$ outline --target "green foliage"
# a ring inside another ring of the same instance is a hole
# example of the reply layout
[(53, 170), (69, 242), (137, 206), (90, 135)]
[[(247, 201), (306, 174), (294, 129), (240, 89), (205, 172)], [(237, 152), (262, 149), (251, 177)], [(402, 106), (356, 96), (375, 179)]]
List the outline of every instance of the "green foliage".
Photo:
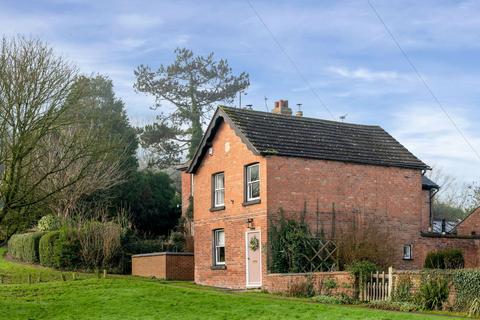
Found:
[(45, 216), (44, 216), (38, 221), (37, 225), (37, 229), (40, 231), (52, 231), (57, 230), (59, 229), (61, 225), (60, 221), (57, 216), (50, 214)]
[(480, 315), (480, 298), (474, 298), (472, 302), (470, 304), (468, 310), (468, 315), (471, 317), (477, 317), (477, 319)]
[(370, 301), (367, 305), (368, 307), (376, 309), (388, 310), (392, 311), (411, 312), (420, 311), (423, 309), (419, 305), (409, 302), (387, 301), (377, 300), (379, 301)]
[(312, 300), (315, 302), (323, 304), (349, 305), (356, 304), (357, 302), (356, 300), (347, 295), (343, 293), (342, 294), (333, 296), (331, 295), (318, 295), (313, 297)]
[(464, 259), (462, 251), (459, 249), (445, 249), (428, 253), (425, 259), (424, 268), (435, 269), (462, 269), (464, 266)]
[(425, 277), (422, 280), (416, 299), (419, 305), (420, 305), (427, 310), (440, 310), (445, 302), (448, 298), (449, 292), (449, 283), (446, 277), (438, 274), (436, 275), (429, 275)]
[(74, 270), (78, 269), (82, 267), (81, 261), (80, 250), (80, 243), (77, 231), (73, 229), (69, 228), (62, 228), (59, 233), (58, 239), (54, 242), (54, 259), (55, 267), (61, 269), (70, 270)]
[(394, 291), (393, 294), (392, 300), (398, 302), (411, 302), (413, 301), (412, 290), (413, 284), (409, 275), (401, 275), (398, 280)]
[(39, 244), (40, 238), (46, 233), (42, 232), (32, 232), (34, 233), (16, 234), (11, 237), (8, 243), (9, 251), (12, 256), (22, 261), (30, 263), (35, 263), (39, 261)]
[(172, 228), (177, 225), (178, 218), (180, 217), (180, 200), (176, 192), (168, 175), (162, 172), (139, 171), (133, 174), (132, 178), (124, 186), (122, 198), (131, 215), (131, 220), (136, 231), (142, 234), (146, 234), (152, 236), (163, 235), (167, 235)]
[(466, 309), (473, 304), (475, 300), (480, 300), (480, 270), (456, 270), (453, 275), (452, 281), (456, 292), (456, 300), (455, 305), (456, 309), (463, 311), (467, 311)]
[(374, 263), (366, 260), (362, 260), (364, 261), (356, 261), (346, 266), (346, 270), (350, 272), (355, 278), (362, 281), (366, 279), (373, 272), (377, 272), (378, 268)]
[[(317, 251), (324, 245), (323, 239), (319, 238), (314, 238), (310, 232), (307, 224), (301, 218), (300, 221), (289, 219), (285, 219), (280, 209), (280, 219), (278, 223), (271, 222), (269, 233), (269, 268), (271, 273), (292, 273), (322, 271), (330, 271), (332, 267), (336, 265), (334, 258), (324, 259), (323, 254), (317, 255)], [(317, 257), (316, 261), (310, 262), (309, 258)], [(314, 265), (318, 268), (313, 270)]]
[(51, 231), (42, 236), (39, 243), (39, 260), (41, 265), (49, 267), (55, 267), (55, 249), (54, 251), (56, 241), (59, 237), (61, 231)]

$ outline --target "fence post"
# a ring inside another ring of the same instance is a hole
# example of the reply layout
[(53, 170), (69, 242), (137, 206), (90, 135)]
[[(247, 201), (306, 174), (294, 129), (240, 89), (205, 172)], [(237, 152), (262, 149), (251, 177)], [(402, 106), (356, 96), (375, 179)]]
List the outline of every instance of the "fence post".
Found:
[(392, 299), (393, 283), (393, 267), (390, 266), (388, 269), (388, 299), (390, 300)]

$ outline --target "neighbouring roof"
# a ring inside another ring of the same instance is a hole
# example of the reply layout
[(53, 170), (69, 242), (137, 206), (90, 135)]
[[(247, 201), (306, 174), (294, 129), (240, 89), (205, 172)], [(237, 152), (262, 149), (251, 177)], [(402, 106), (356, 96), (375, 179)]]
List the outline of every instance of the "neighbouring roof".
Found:
[(270, 113), (251, 110), (226, 107), (219, 107), (216, 112), (190, 165), (188, 172), (194, 172), (199, 164), (211, 142), (218, 126), (222, 120), (230, 124), (246, 145), (256, 154), (285, 156), (338, 161), (385, 166), (419, 169), (429, 169), (429, 167), (410, 152), (401, 144), (379, 126), (354, 124), (310, 118)]
[(422, 175), (422, 188), (425, 189), (429, 190), (430, 189), (438, 189), (441, 187), (424, 175)]

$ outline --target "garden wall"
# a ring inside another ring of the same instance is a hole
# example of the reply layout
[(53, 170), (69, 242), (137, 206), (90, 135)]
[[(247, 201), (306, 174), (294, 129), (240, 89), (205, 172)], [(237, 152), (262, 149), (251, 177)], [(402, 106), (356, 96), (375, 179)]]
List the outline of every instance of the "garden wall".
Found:
[(151, 277), (168, 280), (180, 280), (193, 281), (194, 277), (194, 257), (193, 253), (184, 253), (162, 252), (160, 253), (154, 253), (134, 255), (132, 257), (132, 275)]
[[(329, 294), (333, 295), (344, 294), (354, 298), (355, 292), (354, 287), (355, 281), (354, 277), (348, 272), (315, 272), (312, 273), (267, 274), (266, 278), (263, 281), (263, 289), (264, 289), (270, 292), (287, 293), (293, 288), (308, 282), (311, 281), (316, 294)], [(332, 279), (334, 280), (335, 288), (331, 288)], [(330, 286), (326, 284), (328, 280)]]

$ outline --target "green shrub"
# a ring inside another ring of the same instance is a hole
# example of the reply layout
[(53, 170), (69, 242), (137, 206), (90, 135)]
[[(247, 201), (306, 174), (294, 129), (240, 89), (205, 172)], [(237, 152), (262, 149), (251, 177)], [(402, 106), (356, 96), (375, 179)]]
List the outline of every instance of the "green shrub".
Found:
[(10, 254), (14, 257), (22, 261), (30, 263), (34, 263), (39, 262), (39, 244), (40, 238), (46, 233), (42, 232), (34, 232), (32, 233), (18, 234), (11, 237), (8, 244)]
[(413, 301), (413, 297), (411, 291), (411, 290), (413, 286), (410, 276), (406, 275), (403, 275), (399, 277), (399, 278), (394, 291), (393, 293), (392, 300), (398, 302), (411, 302)]
[(324, 295), (317, 295), (312, 298), (313, 301), (316, 302), (324, 304), (343, 304), (341, 300), (337, 297), (336, 296)]
[(480, 315), (480, 299), (478, 298), (474, 298), (470, 305), (468, 309), (468, 313), (469, 317), (473, 317), (478, 318)]
[(452, 281), (456, 292), (456, 297), (455, 306), (457, 310), (462, 311), (469, 311), (466, 309), (473, 304), (475, 300), (480, 300), (480, 270), (455, 270)]
[(334, 251), (334, 243), (326, 245), (325, 240), (321, 237), (313, 237), (308, 225), (304, 220), (304, 212), (301, 212), (301, 219), (286, 219), (281, 208), (278, 213), (280, 217), (279, 221), (271, 221), (269, 230), (268, 267), (271, 273), (298, 273), (320, 271), (330, 271), (337, 266), (337, 262), (334, 256), (329, 255), (328, 253)]
[(57, 230), (61, 227), (60, 221), (57, 217), (51, 214), (44, 216), (38, 221), (37, 225), (37, 229), (40, 231), (52, 231)]
[(448, 298), (449, 292), (449, 284), (447, 280), (444, 276), (440, 275), (429, 275), (423, 279), (418, 292), (416, 299), (419, 304), (424, 308), (428, 310), (440, 310), (445, 302)]
[(65, 228), (59, 231), (59, 235), (57, 239), (54, 244), (54, 259), (55, 267), (60, 269), (73, 270), (77, 269), (82, 268), (81, 260), (80, 255), (80, 244), (77, 231), (73, 229)]
[(444, 250), (435, 251), (428, 253), (424, 263), (424, 268), (435, 269), (462, 269), (464, 266), (464, 259), (462, 251), (458, 249), (446, 249)]
[(377, 271), (378, 267), (372, 262), (365, 260), (361, 261), (356, 261), (346, 266), (346, 270), (350, 272), (351, 274), (355, 276), (356, 279), (360, 280), (364, 280), (373, 272)]
[(392, 311), (411, 312), (420, 311), (422, 308), (418, 305), (410, 302), (406, 302), (388, 301), (378, 300), (380, 301), (370, 301), (367, 305), (368, 307), (376, 309), (388, 310)]
[(42, 236), (39, 243), (39, 260), (41, 265), (51, 267), (55, 267), (55, 252), (54, 248), (56, 240), (59, 238), (60, 232), (58, 231), (51, 231)]

